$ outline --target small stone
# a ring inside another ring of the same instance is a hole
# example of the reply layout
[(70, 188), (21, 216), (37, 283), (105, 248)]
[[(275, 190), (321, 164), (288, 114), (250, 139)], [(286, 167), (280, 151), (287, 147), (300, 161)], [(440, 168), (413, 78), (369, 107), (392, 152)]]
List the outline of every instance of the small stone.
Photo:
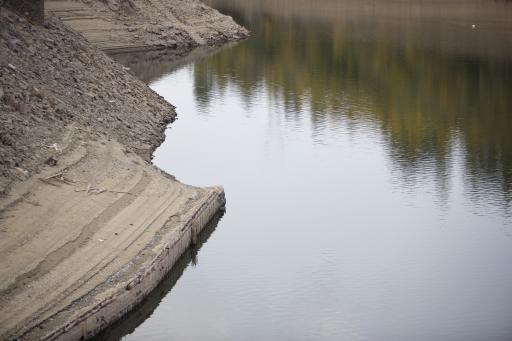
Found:
[(52, 166), (52, 167), (57, 165), (58, 161), (55, 157), (52, 156), (48, 158), (45, 162), (47, 165)]
[(11, 70), (16, 71), (17, 69), (14, 65), (10, 64), (7, 65)]
[(23, 180), (29, 177), (29, 172), (26, 170), (19, 167), (14, 167), (14, 171), (15, 175)]
[(133, 32), (137, 30), (137, 28), (133, 27), (129, 27), (128, 30), (129, 32)]
[(20, 45), (21, 43), (22, 42), (18, 39), (14, 38), (8, 41), (9, 45), (14, 48), (17, 46), (15, 45)]
[(33, 90), (33, 93), (37, 98), (42, 99), (44, 97), (42, 91), (36, 87), (33, 87), (32, 92)]
[(63, 103), (59, 103), (58, 105), (57, 103), (56, 109), (55, 109), (58, 114), (66, 114), (66, 110), (64, 105)]
[(30, 110), (30, 106), (26, 103), (22, 102), (18, 104), (18, 110), (21, 114), (25, 114), (29, 112)]

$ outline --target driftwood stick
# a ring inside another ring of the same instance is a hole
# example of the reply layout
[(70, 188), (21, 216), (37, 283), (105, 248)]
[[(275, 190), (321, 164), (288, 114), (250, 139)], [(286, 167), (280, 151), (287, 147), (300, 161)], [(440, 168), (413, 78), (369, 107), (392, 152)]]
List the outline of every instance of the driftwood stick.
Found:
[(62, 171), (61, 173), (59, 173), (49, 176), (45, 178), (40, 179), (42, 180), (49, 180), (53, 178), (60, 177), (64, 176), (63, 175)]
[(128, 192), (122, 191), (106, 190), (104, 191), (113, 193), (122, 194), (130, 194), (128, 195), (136, 196), (135, 194)]
[(50, 180), (54, 180), (62, 182), (68, 185), (74, 186), (76, 182), (64, 176), (63, 173), (59, 173), (47, 177), (45, 178), (40, 178), (38, 179), (44, 182), (44, 183), (58, 187), (59, 186), (55, 183)]
[(76, 182), (68, 178), (62, 176), (60, 179), (60, 181), (61, 181), (70, 185), (74, 185), (75, 183)]
[(74, 191), (77, 192), (86, 192), (89, 194), (94, 194), (96, 195), (107, 192), (111, 193), (120, 194), (126, 194), (134, 196), (136, 196), (136, 195), (130, 192), (122, 191), (118, 191), (105, 189), (95, 188), (89, 186), (85, 189), (79, 189)]
[(74, 191), (77, 192), (88, 192), (88, 193), (90, 192), (99, 191), (99, 189), (93, 188), (87, 188), (83, 189), (78, 189)]

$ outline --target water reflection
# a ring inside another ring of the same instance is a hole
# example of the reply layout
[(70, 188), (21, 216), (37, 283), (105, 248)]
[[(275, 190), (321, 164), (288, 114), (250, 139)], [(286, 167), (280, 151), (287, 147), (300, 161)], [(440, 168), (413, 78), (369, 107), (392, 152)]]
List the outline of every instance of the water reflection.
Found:
[(357, 38), (373, 40), (378, 35), (387, 36), (386, 42), (402, 46), (413, 43), (428, 48), (463, 55), (472, 54), (487, 58), (508, 59), (512, 56), (512, 47), (510, 39), (510, 32), (512, 21), (512, 7), (509, 0), (426, 0), (422, 1), (412, 0), (385, 0), (381, 1), (367, 0), (249, 0), (245, 1), (231, 0), (205, 0), (223, 12), (229, 12), (239, 21), (250, 27), (262, 16), (270, 17), (279, 22), (301, 22), (305, 25), (315, 24), (319, 22), (331, 24), (353, 22), (360, 24), (354, 33)]
[(512, 147), (509, 135), (511, 107), (510, 3), (498, 2), (451, 2), (447, 5), (422, 0), (421, 5), (397, 0), (387, 8), (380, 2), (361, 0), (362, 8), (339, 7), (347, 1), (273, 0), (215, 0), (213, 4), (235, 16), (254, 32), (251, 39), (174, 70), (166, 56), (144, 64), (162, 70), (162, 76), (153, 73), (151, 87), (178, 108), (179, 120), (168, 129), (166, 141), (155, 153), (154, 163), (187, 183), (199, 185), (223, 184), (229, 209), (213, 239), (202, 251), (201, 266), (184, 274), (164, 303), (126, 340), (345, 340), (510, 340), (512, 336), (512, 251), (510, 197)]
[(218, 47), (202, 46), (191, 51), (187, 48), (167, 49), (161, 49), (127, 53), (120, 53), (110, 54), (111, 57), (126, 67), (130, 72), (143, 81), (148, 84), (154, 82), (162, 76), (193, 61), (199, 61), (209, 56), (220, 48)]
[[(228, 86), (235, 86), (249, 108), (260, 91), (265, 92), (275, 105), (283, 107), (285, 120), (299, 124), (306, 120), (311, 121), (312, 137), (327, 136), (326, 131), (351, 122), (348, 129), (373, 122), (385, 138), (392, 165), (398, 167), (408, 185), (427, 174), (434, 174), (441, 196), (447, 197), (448, 180), (455, 153), (462, 153), (465, 170), (464, 178), (471, 198), (492, 202), (505, 208), (510, 207), (512, 179), (512, 70), (511, 37), (500, 30), (507, 22), (512, 28), (512, 6), (490, 6), (476, 17), (466, 17), (465, 22), (479, 21), (478, 33), (468, 24), (461, 28), (452, 22), (441, 21), (435, 25), (430, 22), (415, 21), (401, 26), (398, 33), (396, 22), (365, 17), (347, 20), (309, 18), (307, 25), (300, 16), (282, 18), (278, 9), (267, 13), (253, 14), (248, 18), (230, 8), (233, 14), (251, 28), (256, 36), (243, 44), (223, 51), (194, 67), (194, 88), (198, 105), (206, 107), (212, 99), (223, 97)], [(212, 1), (221, 8), (226, 1)], [(435, 47), (433, 41), (446, 43)], [(485, 50), (491, 41), (494, 48)], [(446, 36), (442, 36), (441, 30), (447, 30)], [(329, 143), (321, 138), (316, 142)]]

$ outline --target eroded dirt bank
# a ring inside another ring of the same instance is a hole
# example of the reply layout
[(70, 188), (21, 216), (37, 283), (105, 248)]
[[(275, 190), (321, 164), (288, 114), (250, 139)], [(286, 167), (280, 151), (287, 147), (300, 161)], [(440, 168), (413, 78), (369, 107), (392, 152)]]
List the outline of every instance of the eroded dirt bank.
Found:
[(91, 337), (133, 307), (158, 283), (211, 217), (225, 203), (222, 187), (199, 188), (182, 184), (150, 164), (152, 152), (163, 141), (165, 127), (176, 118), (174, 108), (118, 64), (52, 15), (48, 16), (44, 25), (35, 25), (5, 8), (1, 8), (0, 23), (0, 339), (76, 339)]
[(126, 146), (128, 152), (135, 152), (148, 162), (153, 151), (163, 140), (165, 127), (176, 118), (174, 108), (140, 81), (127, 72), (123, 67), (89, 44), (78, 34), (66, 28), (55, 18), (47, 18), (45, 26), (33, 25), (10, 11), (2, 9), (0, 25), (1, 44), (0, 55), (1, 66), (0, 71), (1, 86), (0, 90), (1, 128), (0, 151), (2, 156), (0, 160), (0, 190), (5, 194), (15, 180), (24, 180), (35, 172), (52, 157), (57, 159), (65, 136), (72, 133), (76, 140), (95, 140), (101, 137), (114, 139)]
[(238, 40), (247, 37), (248, 31), (234, 22), (232, 18), (222, 14), (198, 0), (88, 0), (45, 0), (46, 11), (56, 15), (69, 27), (85, 36), (89, 41), (103, 50), (114, 52), (160, 48), (173, 48), (193, 47), (201, 45), (217, 45), (229, 41)]

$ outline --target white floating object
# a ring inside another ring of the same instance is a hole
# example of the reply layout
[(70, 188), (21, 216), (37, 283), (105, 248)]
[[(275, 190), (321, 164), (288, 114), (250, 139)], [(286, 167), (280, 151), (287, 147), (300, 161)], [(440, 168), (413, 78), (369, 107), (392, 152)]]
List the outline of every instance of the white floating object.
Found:
[(474, 23), (472, 26), (472, 29), (475, 29), (476, 27), (476, 25)]

